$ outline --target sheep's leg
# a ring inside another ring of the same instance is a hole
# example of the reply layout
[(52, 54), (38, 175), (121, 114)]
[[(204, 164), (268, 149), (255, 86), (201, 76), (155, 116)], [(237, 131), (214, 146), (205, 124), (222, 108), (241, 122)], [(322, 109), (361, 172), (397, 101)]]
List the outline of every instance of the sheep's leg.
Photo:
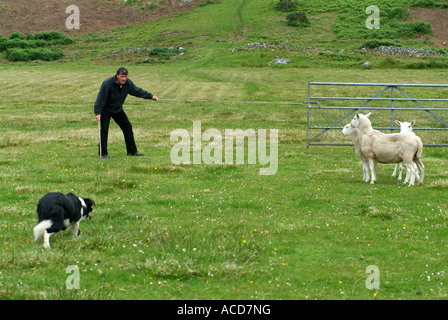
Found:
[(371, 179), (370, 184), (375, 184), (376, 180), (376, 168), (377, 162), (374, 160), (373, 159), (369, 159), (369, 165), (371, 173)]
[(409, 185), (409, 187), (414, 186), (415, 182), (415, 169), (411, 161), (411, 163), (405, 163), (406, 170), (410, 172)]
[(416, 173), (415, 175), (416, 171), (415, 169), (411, 164), (410, 166), (411, 174), (409, 186), (413, 186), (415, 185), (415, 181)]
[(395, 168), (391, 176), (391, 177), (395, 177), (397, 175), (398, 169), (398, 164), (396, 164)]
[(410, 174), (410, 170), (406, 167), (405, 166), (406, 172), (406, 176), (404, 182), (403, 180), (403, 184), (407, 184), (409, 182), (411, 173)]
[(365, 181), (365, 175), (364, 162), (362, 161), (361, 165), (362, 163), (362, 170), (363, 174), (362, 181)]
[(417, 169), (418, 169), (418, 168), (415, 162), (413, 162), (413, 165), (416, 171), (415, 170), (416, 179), (419, 180), (420, 180), (419, 173)]
[(399, 163), (395, 165), (399, 167), (399, 171), (398, 180), (401, 181), (402, 179), (403, 166), (402, 163)]
[[(420, 176), (418, 171), (418, 167), (414, 161), (412, 164), (412, 166), (414, 170), (415, 179), (419, 181), (420, 181)], [(406, 178), (404, 182), (402, 183), (404, 184), (408, 183), (410, 179), (410, 173), (408, 169), (406, 169)], [(419, 183), (420, 185), (420, 182)]]
[(415, 162), (420, 171), (420, 175), (418, 184), (421, 185), (423, 184), (424, 174), (425, 169), (423, 163), (419, 160), (418, 160)]
[(367, 161), (363, 160), (362, 162), (363, 172), (363, 180), (361, 181), (365, 182), (368, 182), (370, 180), (369, 173), (369, 165)]

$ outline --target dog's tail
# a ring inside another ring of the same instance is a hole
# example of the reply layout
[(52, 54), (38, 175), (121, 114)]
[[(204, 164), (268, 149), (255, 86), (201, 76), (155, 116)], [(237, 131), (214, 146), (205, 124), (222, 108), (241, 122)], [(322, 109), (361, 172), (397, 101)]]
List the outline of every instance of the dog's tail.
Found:
[(46, 230), (52, 226), (52, 221), (50, 220), (43, 220), (36, 225), (33, 230), (34, 234), (34, 241), (36, 241), (42, 237), (44, 235), (45, 231)]

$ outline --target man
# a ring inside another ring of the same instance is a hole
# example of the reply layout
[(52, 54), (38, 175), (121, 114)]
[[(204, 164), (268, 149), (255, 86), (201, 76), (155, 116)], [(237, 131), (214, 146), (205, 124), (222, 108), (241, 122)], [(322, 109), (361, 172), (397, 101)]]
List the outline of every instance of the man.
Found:
[(128, 94), (142, 98), (156, 101), (159, 99), (150, 93), (136, 86), (128, 77), (128, 70), (125, 68), (119, 68), (116, 74), (104, 81), (99, 91), (94, 107), (94, 111), (97, 121), (101, 122), (100, 137), (100, 146), (101, 150), (99, 150), (101, 158), (109, 159), (107, 146), (109, 126), (111, 117), (119, 126), (123, 133), (126, 145), (127, 155), (132, 156), (143, 156), (144, 154), (138, 152), (135, 142), (131, 123), (123, 109), (123, 104)]

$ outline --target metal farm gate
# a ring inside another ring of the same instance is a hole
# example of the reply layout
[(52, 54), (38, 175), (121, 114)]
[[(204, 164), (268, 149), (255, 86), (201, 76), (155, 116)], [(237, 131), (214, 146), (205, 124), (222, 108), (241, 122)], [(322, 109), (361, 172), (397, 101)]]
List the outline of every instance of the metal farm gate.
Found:
[(341, 129), (350, 122), (355, 114), (372, 112), (370, 118), (373, 128), (388, 133), (399, 132), (399, 127), (394, 123), (396, 119), (402, 122), (416, 120), (413, 130), (422, 140), (424, 146), (448, 146), (448, 85), (442, 84), (407, 84), (385, 83), (349, 83), (327, 82), (308, 82), (307, 145), (352, 145), (351, 138), (342, 136)]

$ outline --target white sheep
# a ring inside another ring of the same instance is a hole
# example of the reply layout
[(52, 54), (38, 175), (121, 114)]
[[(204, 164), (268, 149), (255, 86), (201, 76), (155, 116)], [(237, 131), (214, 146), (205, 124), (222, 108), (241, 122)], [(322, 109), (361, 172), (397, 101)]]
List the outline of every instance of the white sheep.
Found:
[[(355, 153), (362, 161), (363, 172), (363, 176), (362, 181), (367, 182), (370, 180), (369, 171), (369, 165), (368, 160), (362, 153), (360, 145), (359, 136), (359, 129), (355, 128), (349, 123), (343, 127), (342, 132), (343, 135), (346, 136), (350, 135), (353, 143), (355, 147)], [(415, 119), (411, 122), (401, 122), (397, 120), (395, 122), (400, 126), (401, 130), (400, 132), (412, 132), (412, 128), (415, 123)], [(400, 164), (396, 164), (392, 177), (396, 176), (398, 171), (398, 180), (402, 181), (402, 171), (403, 167), (401, 162)], [(416, 170), (416, 179), (419, 179), (419, 174), (415, 163), (413, 163)]]
[[(400, 127), (400, 131), (401, 133), (408, 132), (413, 132), (413, 127), (415, 123), (415, 119), (410, 122), (401, 122), (395, 119), (395, 123)], [(397, 176), (397, 171), (398, 173), (398, 180), (402, 181), (402, 172), (403, 168), (402, 163), (400, 163), (395, 165), (395, 168), (391, 176), (393, 177)], [(417, 170), (416, 164), (414, 162), (414, 166), (416, 169), (416, 179), (419, 179), (419, 174)]]
[(368, 159), (362, 154), (359, 138), (359, 130), (351, 125), (351, 123), (347, 123), (342, 130), (342, 135), (346, 136), (350, 135), (353, 143), (355, 147), (355, 153), (357, 157), (361, 159), (362, 163), (363, 175), (362, 181), (367, 182), (369, 182), (370, 178), (369, 171), (369, 166)]
[(423, 149), (423, 145), (420, 138), (413, 133), (403, 133), (385, 134), (373, 129), (369, 117), (371, 113), (366, 114), (368, 115), (357, 114), (351, 122), (352, 127), (359, 129), (359, 137), (362, 154), (368, 158), (371, 175), (370, 183), (373, 184), (376, 182), (376, 167), (378, 162), (383, 163), (397, 163), (402, 162), (408, 172), (404, 183), (409, 182), (409, 186), (415, 186), (416, 170), (413, 164), (414, 161), (420, 171), (419, 185), (423, 184), (424, 174), (424, 167), (421, 161)]

